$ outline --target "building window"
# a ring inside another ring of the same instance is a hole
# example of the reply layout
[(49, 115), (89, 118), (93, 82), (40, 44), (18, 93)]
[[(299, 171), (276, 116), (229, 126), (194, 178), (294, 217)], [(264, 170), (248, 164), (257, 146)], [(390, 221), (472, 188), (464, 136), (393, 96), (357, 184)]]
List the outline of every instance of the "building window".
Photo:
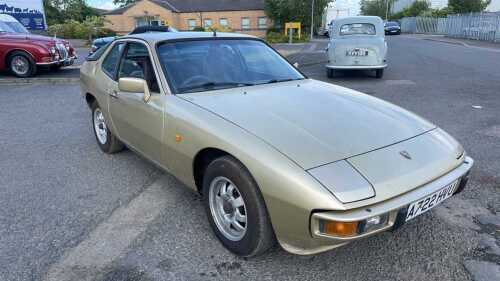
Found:
[(187, 22), (188, 26), (188, 30), (194, 30), (197, 26), (197, 21), (194, 19), (188, 19)]
[(219, 25), (222, 27), (227, 27), (228, 25), (228, 20), (225, 18), (220, 18), (219, 21)]
[(258, 20), (258, 28), (261, 29), (267, 29), (267, 18), (265, 17), (259, 17)]
[(211, 27), (212, 25), (212, 20), (210, 19), (204, 19), (204, 27), (207, 28)]
[(136, 17), (135, 19), (135, 23), (136, 27), (145, 26), (159, 26), (161, 23), (161, 21), (159, 17), (155, 16), (144, 16), (142, 17)]
[(249, 30), (250, 28), (250, 19), (245, 17), (246, 18), (242, 18), (241, 22), (241, 26), (242, 30)]

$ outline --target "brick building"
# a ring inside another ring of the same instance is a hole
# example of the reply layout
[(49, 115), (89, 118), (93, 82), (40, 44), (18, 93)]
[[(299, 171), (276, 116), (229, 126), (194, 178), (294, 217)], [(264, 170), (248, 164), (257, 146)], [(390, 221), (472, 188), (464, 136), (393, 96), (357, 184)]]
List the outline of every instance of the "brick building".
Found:
[(270, 22), (266, 16), (264, 9), (264, 0), (138, 0), (137, 2), (108, 12), (104, 14), (107, 20), (106, 27), (116, 32), (121, 35), (128, 33), (137, 26), (146, 25), (169, 25), (181, 31), (188, 31), (200, 26), (207, 27), (215, 27), (219, 29), (228, 29), (235, 32), (250, 34), (255, 36), (264, 37), (266, 33), (266, 29), (270, 26)]

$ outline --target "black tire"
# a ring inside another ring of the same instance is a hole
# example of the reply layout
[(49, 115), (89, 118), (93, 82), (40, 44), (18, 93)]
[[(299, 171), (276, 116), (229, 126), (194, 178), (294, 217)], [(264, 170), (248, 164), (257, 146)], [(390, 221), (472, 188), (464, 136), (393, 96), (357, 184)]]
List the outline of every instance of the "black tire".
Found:
[(330, 78), (334, 78), (335, 76), (335, 70), (333, 69), (327, 68), (326, 70), (327, 74), (327, 77)]
[(58, 72), (56, 71), (62, 70), (60, 69), (64, 66), (62, 65), (53, 65), (55, 66), (51, 66), (50, 69), (50, 70), (54, 71)]
[[(99, 139), (95, 124), (95, 111), (98, 110), (100, 111), (100, 108), (96, 100), (91, 104), (92, 118), (92, 125), (96, 139), (97, 142), (99, 146), (102, 151), (108, 154), (113, 154), (122, 151), (125, 147), (123, 143), (107, 128), (106, 133), (106, 140), (104, 143)], [(108, 127), (107, 124), (106, 127)]]
[(384, 69), (377, 69), (375, 70), (376, 72), (376, 78), (381, 79), (383, 77), (384, 73)]
[[(10, 72), (14, 75), (18, 77), (25, 78), (30, 77), (35, 75), (37, 71), (37, 67), (35, 62), (33, 58), (28, 54), (22, 51), (13, 51), (9, 56), (7, 61), (7, 65), (9, 68)], [(18, 59), (28, 64), (28, 68), (26, 72), (21, 72), (17, 71), (15, 65), (14, 67), (14, 62)]]
[[(217, 237), (226, 248), (238, 256), (251, 257), (259, 255), (265, 252), (276, 243), (273, 229), (270, 222), (264, 200), (254, 179), (244, 165), (232, 156), (224, 156), (215, 160), (209, 164), (205, 171), (203, 181), (203, 200), (208, 219), (213, 230)], [(244, 202), (247, 216), (246, 231), (243, 237), (238, 241), (229, 240), (219, 229), (210, 208), (210, 186), (213, 180), (220, 177), (225, 177), (235, 184)]]

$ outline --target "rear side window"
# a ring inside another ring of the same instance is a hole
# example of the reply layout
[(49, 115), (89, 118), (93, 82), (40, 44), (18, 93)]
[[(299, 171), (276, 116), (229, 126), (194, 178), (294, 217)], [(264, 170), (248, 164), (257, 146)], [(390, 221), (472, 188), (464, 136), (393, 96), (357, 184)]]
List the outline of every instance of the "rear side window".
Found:
[(374, 35), (376, 34), (376, 30), (374, 25), (373, 24), (365, 23), (353, 23), (351, 24), (345, 24), (341, 26), (340, 30), (340, 34), (341, 36), (348, 35)]
[(124, 43), (118, 43), (113, 46), (113, 47), (104, 60), (102, 64), (102, 69), (110, 78), (115, 79), (119, 61), (123, 50), (125, 45)]

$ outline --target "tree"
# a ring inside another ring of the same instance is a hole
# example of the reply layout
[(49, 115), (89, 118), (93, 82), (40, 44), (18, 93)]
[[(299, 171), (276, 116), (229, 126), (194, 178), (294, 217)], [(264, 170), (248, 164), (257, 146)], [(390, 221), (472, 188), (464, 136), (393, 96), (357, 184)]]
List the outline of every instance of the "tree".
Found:
[(414, 17), (423, 15), (427, 15), (427, 14), (432, 12), (432, 11), (428, 2), (424, 0), (418, 0), (413, 3), (413, 4), (399, 12), (390, 16), (393, 19), (399, 19), (405, 17)]
[(119, 5), (121, 7), (131, 4), (136, 2), (138, 0), (113, 0), (113, 3)]
[(449, 0), (448, 5), (449, 9), (454, 13), (462, 13), (481, 12), (485, 10), (487, 6), (491, 3), (491, 0)]
[(89, 16), (82, 23), (86, 30), (87, 30), (89, 43), (90, 42), (92, 42), (92, 38), (101, 34), (104, 28), (104, 24), (106, 20), (103, 17), (99, 16)]
[[(265, 10), (268, 17), (273, 20), (276, 27), (283, 28), (286, 22), (301, 22), (303, 26), (305, 26), (310, 29), (311, 25), (311, 16), (312, 0), (265, 0)], [(316, 28), (321, 25), (321, 17), (326, 7), (330, 0), (314, 0), (314, 27)]]
[(98, 15), (97, 12), (86, 4), (85, 0), (44, 0), (43, 2), (46, 13), (47, 21), (49, 25), (60, 23), (70, 20), (74, 20), (79, 22), (83, 22), (87, 17), (96, 16)]
[(390, 12), (392, 6), (394, 1), (390, 0), (361, 0), (360, 5), (360, 10), (362, 15), (377, 16), (381, 17), (381, 18), (385, 19), (386, 15), (386, 13)]

